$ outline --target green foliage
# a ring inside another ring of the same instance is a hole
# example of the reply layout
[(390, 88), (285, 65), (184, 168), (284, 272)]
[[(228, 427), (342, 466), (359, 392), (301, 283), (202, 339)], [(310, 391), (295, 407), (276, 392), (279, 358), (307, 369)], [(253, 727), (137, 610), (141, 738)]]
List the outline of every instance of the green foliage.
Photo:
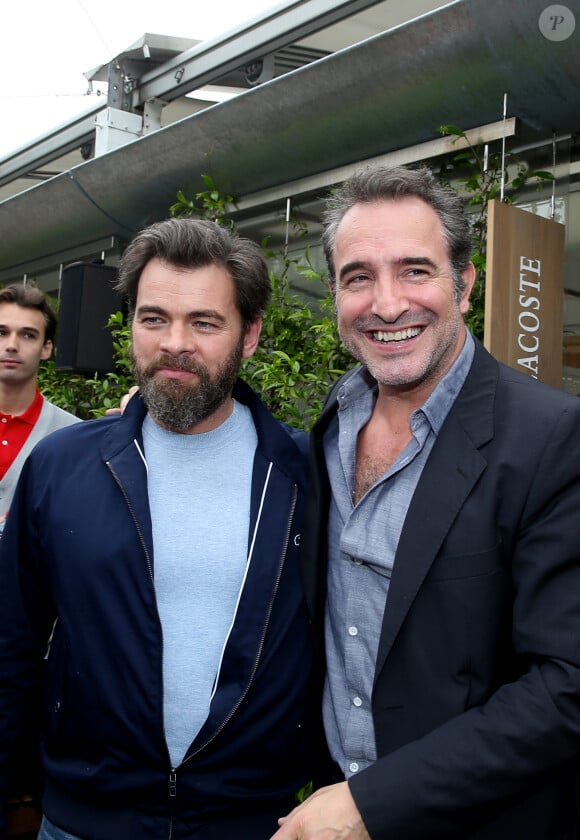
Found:
[[(309, 429), (319, 413), (324, 399), (333, 380), (352, 365), (352, 360), (341, 344), (336, 331), (332, 300), (324, 279), (311, 265), (307, 248), (302, 261), (272, 252), (264, 241), (265, 255), (282, 267), (278, 272), (271, 272), (272, 300), (265, 315), (260, 345), (254, 356), (243, 363), (243, 375), (262, 397), (276, 417), (292, 425)], [(473, 256), (477, 277), (466, 322), (473, 333), (482, 338), (484, 323), (487, 220), (488, 200), (499, 197), (502, 174), (504, 178), (504, 200), (512, 203), (515, 195), (532, 181), (540, 183), (553, 177), (549, 172), (532, 171), (523, 163), (508, 166), (509, 156), (503, 162), (500, 151), (484, 155), (483, 147), (469, 144), (466, 148), (445, 157), (441, 163), (439, 176), (442, 183), (457, 182), (462, 186), (473, 214)], [(116, 371), (102, 376), (85, 377), (76, 373), (56, 372), (53, 361), (44, 364), (39, 377), (40, 388), (48, 399), (83, 418), (101, 416), (107, 408), (118, 408), (120, 399), (133, 383), (130, 355), (130, 329), (123, 321), (121, 312), (111, 314), (108, 326), (113, 332)], [(211, 175), (201, 175), (207, 190), (197, 192), (191, 200), (180, 190), (170, 210), (170, 215), (212, 219), (233, 229), (233, 220), (228, 216), (236, 206), (234, 197), (221, 193)], [(291, 270), (315, 284), (320, 283), (321, 306), (314, 309), (292, 290), (289, 278)], [(441, 134), (467, 140), (466, 132), (454, 125), (444, 125), (439, 128)], [(306, 229), (302, 224), (297, 231), (304, 235)]]
[(331, 382), (353, 363), (340, 342), (336, 330), (330, 294), (320, 304), (321, 313), (315, 313), (307, 303), (289, 288), (288, 274), (291, 266), (301, 275), (325, 285), (323, 277), (311, 266), (307, 248), (304, 263), (283, 258), (283, 271), (278, 275), (271, 273), (272, 298), (264, 319), (260, 345), (254, 356), (244, 362), (243, 376), (261, 395), (275, 416), (291, 425), (309, 429), (318, 416)]
[(305, 801), (312, 794), (314, 790), (313, 782), (309, 780), (295, 795), (295, 801), (296, 805), (298, 805)]
[(112, 332), (116, 368), (114, 372), (88, 377), (76, 372), (57, 371), (52, 358), (40, 366), (38, 381), (39, 387), (44, 396), (51, 402), (83, 419), (89, 419), (102, 416), (108, 408), (118, 408), (121, 398), (133, 383), (133, 379), (130, 358), (130, 328), (125, 324), (121, 311), (111, 314), (107, 326)]
[(192, 217), (208, 219), (224, 224), (233, 229), (233, 220), (227, 220), (227, 216), (236, 206), (233, 196), (221, 194), (213, 178), (209, 175), (202, 174), (201, 178), (208, 189), (196, 193), (194, 199), (188, 199), (180, 189), (177, 194), (177, 200), (170, 208), (170, 215), (174, 217)]
[[(307, 249), (302, 263), (271, 252), (264, 241), (265, 255), (270, 258), (278, 257), (282, 267), (280, 273), (271, 272), (272, 298), (265, 316), (260, 346), (254, 356), (244, 362), (243, 375), (262, 397), (277, 418), (297, 427), (310, 428), (319, 413), (330, 383), (352, 363), (339, 341), (335, 326), (331, 299), (322, 276), (311, 265)], [(130, 327), (124, 323), (122, 313), (111, 314), (108, 325), (113, 335), (116, 368), (114, 373), (85, 377), (77, 373), (56, 372), (53, 360), (44, 365), (39, 376), (39, 385), (47, 399), (84, 419), (101, 416), (109, 408), (118, 408), (121, 398), (133, 383), (130, 355)], [(233, 227), (227, 215), (235, 205), (232, 197), (220, 194), (211, 176), (202, 176), (208, 189), (190, 200), (181, 191), (177, 195), (177, 201), (170, 209), (171, 215), (214, 219), (218, 223)], [(289, 274), (291, 268), (311, 282), (320, 283), (326, 294), (318, 313), (290, 289)]]
[[(242, 375), (261, 396), (276, 418), (294, 426), (309, 429), (320, 412), (323, 400), (332, 381), (352, 364), (337, 335), (330, 296), (324, 278), (313, 268), (306, 248), (303, 262), (272, 252), (266, 240), (262, 244), (266, 257), (272, 260), (276, 258), (283, 268), (277, 273), (271, 271), (272, 297), (264, 318), (260, 344), (253, 357), (244, 361)], [(178, 200), (170, 209), (173, 216), (193, 216), (212, 219), (231, 228), (233, 224), (227, 215), (236, 206), (233, 197), (221, 195), (211, 176), (201, 176), (208, 189), (195, 195), (195, 200), (189, 200), (182, 192), (178, 193)], [(320, 284), (326, 295), (321, 304), (321, 313), (316, 312), (299, 296), (292, 292), (289, 280), (290, 268), (310, 281)], [(299, 225), (299, 233), (305, 235), (304, 225)]]
[(502, 156), (501, 150), (489, 152), (483, 145), (473, 146), (462, 129), (454, 125), (441, 125), (439, 129), (440, 134), (464, 140), (468, 147), (444, 157), (440, 165), (439, 178), (442, 183), (449, 183), (452, 179), (461, 184), (466, 195), (468, 206), (472, 209), (473, 253), (472, 258), (476, 271), (476, 280), (472, 294), (470, 310), (465, 319), (470, 330), (479, 338), (483, 338), (484, 324), (488, 202), (501, 196), (502, 177), (504, 186), (503, 199), (506, 203), (513, 203), (517, 194), (531, 182), (535, 181), (538, 188), (545, 180), (553, 180), (553, 175), (549, 172), (530, 169), (526, 163), (517, 163), (511, 166), (509, 154)]

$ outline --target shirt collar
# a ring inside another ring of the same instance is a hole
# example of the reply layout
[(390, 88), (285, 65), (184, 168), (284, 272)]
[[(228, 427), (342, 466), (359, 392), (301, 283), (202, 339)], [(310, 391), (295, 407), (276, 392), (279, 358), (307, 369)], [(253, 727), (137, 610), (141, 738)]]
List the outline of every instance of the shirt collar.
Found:
[(23, 413), (19, 415), (11, 415), (0, 412), (0, 416), (4, 417), (11, 420), (16, 419), (29, 425), (34, 426), (38, 418), (42, 406), (43, 398), (38, 387), (35, 393), (34, 399)]
[[(443, 378), (436, 386), (422, 406), (415, 410), (411, 416), (411, 424), (421, 412), (430, 424), (435, 434), (438, 433), (464, 383), (472, 363), (475, 350), (475, 342), (470, 332), (465, 327), (465, 340), (461, 351), (449, 370)], [(338, 397), (339, 411), (343, 410), (356, 401), (375, 393), (378, 387), (376, 381), (364, 365), (355, 370), (339, 390)]]
[(475, 342), (469, 331), (465, 327), (465, 340), (460, 353), (447, 373), (434, 389), (425, 402), (417, 411), (422, 412), (428, 419), (435, 434), (439, 433), (440, 429), (459, 393), (464, 383), (472, 363), (475, 350)]

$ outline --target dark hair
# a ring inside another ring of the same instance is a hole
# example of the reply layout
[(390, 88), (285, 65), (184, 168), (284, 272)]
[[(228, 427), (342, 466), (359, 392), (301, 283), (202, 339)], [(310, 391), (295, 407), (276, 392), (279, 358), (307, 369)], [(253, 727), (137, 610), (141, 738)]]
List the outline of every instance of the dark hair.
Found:
[(333, 258), (337, 230), (345, 214), (354, 206), (358, 204), (397, 200), (408, 197), (419, 198), (432, 207), (441, 222), (447, 242), (452, 269), (455, 296), (458, 301), (465, 287), (462, 274), (470, 262), (472, 250), (471, 228), (462, 199), (453, 189), (438, 182), (427, 167), (409, 168), (401, 166), (392, 168), (370, 167), (356, 173), (333, 192), (329, 198), (322, 220), (324, 227), (322, 241), (332, 286), (335, 281), (335, 269)]
[(230, 274), (234, 282), (236, 303), (245, 328), (265, 311), (271, 294), (271, 287), (267, 265), (260, 248), (250, 240), (241, 238), (214, 222), (196, 219), (176, 218), (154, 224), (139, 233), (128, 246), (120, 261), (117, 289), (126, 296), (130, 315), (134, 314), (139, 281), (142, 271), (150, 260), (157, 257), (167, 263), (182, 268), (196, 268), (211, 265), (223, 266)]
[(54, 342), (57, 325), (57, 318), (46, 297), (42, 291), (35, 285), (30, 283), (16, 283), (0, 289), (0, 304), (7, 303), (12, 303), (24, 308), (37, 310), (44, 316), (45, 324), (44, 344), (49, 340)]

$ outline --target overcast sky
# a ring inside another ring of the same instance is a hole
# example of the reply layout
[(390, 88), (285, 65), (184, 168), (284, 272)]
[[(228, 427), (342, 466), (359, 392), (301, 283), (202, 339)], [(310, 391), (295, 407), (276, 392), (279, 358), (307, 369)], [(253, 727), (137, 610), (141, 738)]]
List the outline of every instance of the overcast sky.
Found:
[(269, 9), (282, 5), (282, 0), (138, 0), (5, 0), (6, 7), (3, 12), (0, 58), (0, 106), (2, 117), (0, 124), (0, 158), (94, 105), (97, 94), (87, 95), (88, 85), (83, 73), (107, 62), (140, 38), (145, 32), (202, 40), (207, 40), (229, 30)]

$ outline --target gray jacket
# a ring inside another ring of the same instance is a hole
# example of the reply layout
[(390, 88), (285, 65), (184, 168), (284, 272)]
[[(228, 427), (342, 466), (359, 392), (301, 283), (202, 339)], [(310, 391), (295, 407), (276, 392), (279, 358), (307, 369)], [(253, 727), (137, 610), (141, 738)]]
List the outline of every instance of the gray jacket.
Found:
[(9, 509), (20, 473), (25, 460), (35, 446), (40, 440), (56, 430), (81, 421), (74, 415), (56, 406), (43, 398), (43, 404), (39, 417), (25, 443), (12, 464), (0, 482), (0, 533), (2, 532), (5, 516)]

